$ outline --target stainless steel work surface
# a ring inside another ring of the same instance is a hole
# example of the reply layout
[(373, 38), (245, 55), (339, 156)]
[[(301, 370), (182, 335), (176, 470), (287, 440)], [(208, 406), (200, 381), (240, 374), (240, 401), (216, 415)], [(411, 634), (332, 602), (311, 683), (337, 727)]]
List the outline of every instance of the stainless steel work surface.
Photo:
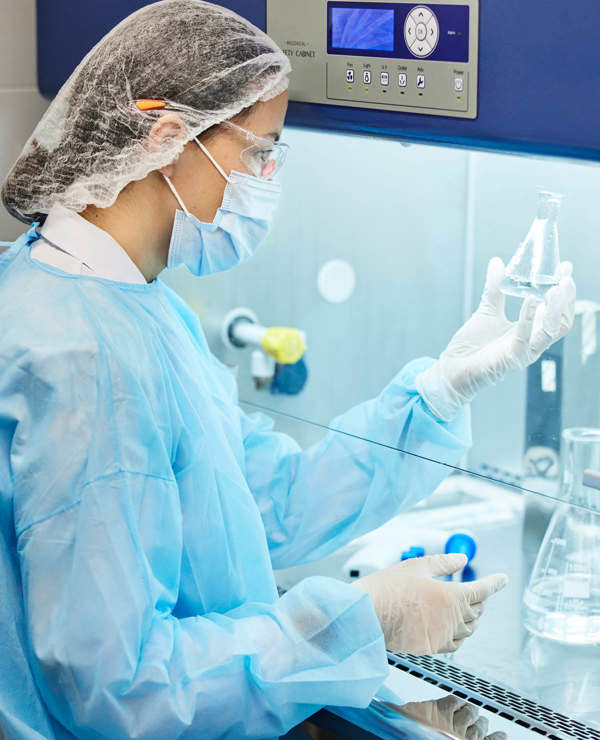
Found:
[[(393, 666), (386, 684), (366, 710), (335, 708), (328, 710), (335, 718), (320, 717), (319, 725), (331, 730), (337, 738), (363, 737), (368, 738), (418, 738), (422, 740), (444, 737), (452, 737), (465, 740), (531, 740), (535, 737), (545, 736), (552, 740), (571, 737), (596, 739), (595, 735), (573, 728), (573, 734), (566, 732), (563, 726), (553, 727), (550, 719), (544, 717), (534, 721), (522, 713), (511, 712), (492, 700), (488, 702), (479, 698), (472, 692), (468, 693), (445, 682), (436, 683), (431, 677), (409, 668), (409, 664), (402, 662), (402, 670)], [(357, 734), (336, 722), (337, 716), (366, 732)]]
[[(600, 738), (600, 647), (566, 645), (532, 636), (524, 627), (522, 600), (539, 546), (552, 511), (557, 504), (535, 494), (527, 494), (466, 476), (452, 476), (427, 505), (404, 516), (436, 522), (444, 511), (452, 512), (454, 530), (459, 525), (461, 509), (465, 511), (463, 526), (475, 535), (479, 549), (473, 563), (476, 577), (496, 572), (507, 572), (511, 581), (504, 591), (489, 600), (477, 632), (465, 642), (457, 653), (430, 657), (390, 656), (402, 669), (393, 667), (386, 686), (397, 696), (395, 704), (436, 700), (450, 693), (479, 707), (489, 721), (491, 731), (506, 731), (509, 725), (511, 738), (530, 732), (552, 738)], [(320, 562), (284, 573), (286, 586), (313, 573), (334, 576), (348, 551)], [(478, 521), (482, 513), (473, 502), (477, 489), (489, 503), (490, 516), (488, 521)], [(433, 507), (437, 497), (443, 502), (438, 515)], [(347, 710), (339, 710), (344, 717)]]
[(509, 574), (511, 581), (506, 590), (491, 600), (478, 630), (454, 656), (444, 658), (447, 663), (508, 687), (515, 693), (600, 730), (600, 647), (566, 645), (530, 635), (523, 625), (522, 598), (540, 541), (540, 532), (535, 528), (539, 497), (531, 495), (524, 498), (526, 518), (509, 523), (503, 523), (480, 532), (478, 538), (477, 570), (482, 574), (502, 570)]

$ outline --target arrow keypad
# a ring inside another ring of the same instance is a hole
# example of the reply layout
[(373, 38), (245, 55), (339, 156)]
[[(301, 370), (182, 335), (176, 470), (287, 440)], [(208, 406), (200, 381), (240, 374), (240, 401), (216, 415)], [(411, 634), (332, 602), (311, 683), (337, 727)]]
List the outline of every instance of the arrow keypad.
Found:
[(424, 6), (416, 6), (411, 10), (406, 18), (404, 29), (404, 35), (406, 44), (411, 53), (416, 57), (421, 58), (425, 58), (432, 54), (437, 46), (439, 39), (439, 24), (436, 16), (430, 9)]

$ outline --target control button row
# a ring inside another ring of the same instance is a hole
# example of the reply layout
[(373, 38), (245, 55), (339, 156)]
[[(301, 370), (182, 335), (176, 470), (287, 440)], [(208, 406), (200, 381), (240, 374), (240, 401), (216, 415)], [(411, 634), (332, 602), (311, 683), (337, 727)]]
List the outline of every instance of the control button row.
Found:
[[(370, 70), (363, 70), (363, 83), (366, 85), (371, 85), (372, 75)], [(346, 74), (346, 81), (349, 83), (354, 83), (355, 78), (353, 69), (347, 69)]]
[[(353, 84), (355, 80), (355, 70), (349, 67), (346, 71), (346, 83)], [(370, 70), (363, 70), (363, 83), (366, 85), (370, 85), (372, 81), (372, 74)], [(389, 86), (389, 72), (380, 72), (380, 84), (383, 86)]]
[[(454, 77), (454, 92), (464, 92), (464, 77)], [(404, 72), (398, 73), (398, 86), (405, 89), (408, 85), (408, 74)], [(426, 78), (425, 74), (421, 73), (416, 75), (416, 85), (417, 89), (425, 89), (426, 85)], [(389, 86), (390, 77), (388, 72), (380, 72), (380, 82), (382, 86)], [(372, 74), (371, 70), (363, 70), (363, 83), (370, 86), (372, 79)], [(353, 83), (355, 79), (355, 74), (354, 69), (346, 69), (346, 82)]]

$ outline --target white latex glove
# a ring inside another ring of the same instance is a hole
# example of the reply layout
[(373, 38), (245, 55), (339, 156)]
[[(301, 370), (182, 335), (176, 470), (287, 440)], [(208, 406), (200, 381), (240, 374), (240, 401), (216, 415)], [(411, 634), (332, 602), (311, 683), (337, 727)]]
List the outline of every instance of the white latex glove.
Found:
[(471, 401), (478, 391), (501, 380), (511, 370), (522, 370), (534, 362), (554, 343), (566, 335), (573, 325), (576, 293), (571, 262), (562, 262), (559, 267), (559, 284), (548, 291), (542, 302), (532, 296), (525, 299), (517, 322), (510, 322), (505, 316), (505, 296), (499, 288), (506, 269), (501, 259), (495, 258), (489, 262), (485, 288), (479, 307), (470, 319), (454, 336), (436, 363), (416, 378), (417, 389), (431, 411), (444, 422), (452, 420), (462, 405)]
[(356, 581), (353, 585), (364, 590), (370, 595), (384, 635), (387, 649), (391, 651), (416, 655), (453, 652), (475, 631), (486, 599), (506, 586), (509, 578), (505, 575), (492, 575), (470, 583), (439, 581), (433, 578), (459, 572), (467, 563), (466, 556), (458, 554), (436, 555), (408, 560), (377, 572)]

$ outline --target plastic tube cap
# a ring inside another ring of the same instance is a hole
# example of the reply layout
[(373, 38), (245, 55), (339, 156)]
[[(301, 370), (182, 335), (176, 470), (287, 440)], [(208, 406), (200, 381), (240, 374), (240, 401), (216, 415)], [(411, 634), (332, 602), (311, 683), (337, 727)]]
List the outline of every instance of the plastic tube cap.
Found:
[(425, 556), (425, 548), (421, 547), (410, 547), (409, 551), (404, 551), (401, 557), (401, 561), (423, 557)]
[(477, 546), (475, 540), (470, 535), (462, 533), (455, 533), (447, 541), (445, 547), (445, 554), (453, 554), (455, 553), (467, 555), (468, 562), (473, 560), (477, 551)]
[(295, 364), (300, 360), (306, 349), (306, 345), (303, 340), (302, 334), (297, 329), (282, 327), (271, 327), (266, 331), (261, 344), (263, 350), (270, 355), (280, 364)]

